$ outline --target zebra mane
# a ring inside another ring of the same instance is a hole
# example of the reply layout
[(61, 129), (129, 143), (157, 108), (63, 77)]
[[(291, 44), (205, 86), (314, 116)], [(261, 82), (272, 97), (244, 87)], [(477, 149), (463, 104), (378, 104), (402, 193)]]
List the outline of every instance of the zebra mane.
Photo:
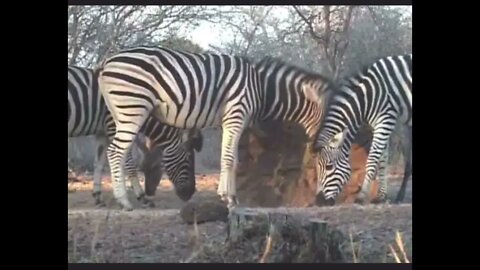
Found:
[(253, 66), (256, 64), (252, 57), (251, 57), (244, 55), (235, 54), (234, 56), (240, 59), (241, 59), (247, 63)]
[(334, 88), (336, 88), (335, 83), (332, 79), (324, 75), (311, 71), (299, 66), (289, 63), (278, 57), (270, 56), (266, 56), (256, 63), (255, 62), (255, 66), (270, 65), (281, 66), (285, 66), (296, 71), (305, 75), (307, 79), (316, 80), (321, 80), (326, 82)]
[(344, 86), (350, 86), (355, 85), (355, 80), (360, 80), (362, 76), (363, 76), (368, 73), (369, 70), (377, 63), (382, 60), (386, 59), (390, 57), (408, 57), (412, 58), (412, 53), (404, 53), (406, 54), (390, 55), (378, 57), (375, 60), (363, 65), (355, 72), (351, 75), (346, 77), (341, 80), (341, 85)]
[(68, 68), (71, 69), (79, 69), (92, 71), (93, 69), (94, 68), (89, 68), (76, 65), (70, 65), (69, 63)]

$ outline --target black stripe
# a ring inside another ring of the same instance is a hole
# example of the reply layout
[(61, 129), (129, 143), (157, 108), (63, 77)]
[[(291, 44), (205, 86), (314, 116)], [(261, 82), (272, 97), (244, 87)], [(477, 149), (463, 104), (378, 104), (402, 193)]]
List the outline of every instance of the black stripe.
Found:
[(128, 130), (121, 130), (117, 131), (117, 134), (121, 133), (133, 135), (137, 135), (136, 134), (135, 132), (132, 132)]
[[(69, 80), (68, 83), (68, 89), (71, 94), (73, 101), (74, 108), (73, 108), (76, 113), (74, 121), (74, 130), (78, 130), (79, 126), (80, 126), (81, 116), (82, 112), (81, 111), (82, 105), (81, 107), (80, 96), (81, 92), (79, 88), (78, 90), (75, 85)], [(78, 81), (78, 76), (76, 76), (75, 72), (71, 72), (71, 73), (76, 81)], [(80, 129), (81, 133), (82, 129)]]
[(120, 112), (121, 115), (134, 117), (137, 116), (141, 116), (144, 114), (132, 113), (128, 113)]
[(116, 105), (117, 108), (122, 109), (127, 109), (142, 108), (146, 110), (147, 112), (148, 108), (143, 104), (131, 104), (127, 105)]
[[(153, 101), (146, 95), (127, 91), (111, 90), (113, 91), (108, 92), (113, 95), (126, 96), (135, 98), (139, 99), (143, 101), (148, 101), (152, 107), (153, 110), (154, 106)], [(146, 112), (149, 113), (150, 113), (150, 111)], [(119, 108), (119, 106), (116, 107)]]
[[(207, 115), (206, 120), (210, 119), (212, 121), (216, 118), (211, 114), (216, 114), (218, 109), (215, 104), (219, 104), (217, 97), (219, 93), (223, 95), (220, 96), (220, 102), (222, 102), (225, 94), (230, 89), (227, 85), (223, 87), (222, 86), (226, 81), (227, 78), (231, 71), (232, 67), (232, 62), (230, 57), (225, 55), (221, 55), (224, 66), (224, 70), (222, 78), (219, 81), (219, 88), (214, 91), (204, 91), (202, 97), (205, 100), (209, 95), (210, 101), (208, 105), (208, 109), (204, 107), (204, 110), (207, 109)], [(234, 76), (230, 82), (234, 80)], [(208, 124), (212, 125), (212, 122)]]
[[(141, 59), (133, 58), (128, 57), (119, 55), (109, 61), (110, 62), (121, 62), (126, 63), (137, 66), (141, 68), (146, 72), (152, 74), (162, 87), (173, 98), (174, 102), (178, 103), (175, 97), (171, 95), (172, 91), (169, 85), (164, 81), (162, 77), (157, 71), (155, 67)], [(149, 90), (154, 95), (156, 99), (163, 101), (154, 87), (147, 83), (141, 80), (128, 75), (114, 72), (105, 71), (101, 74), (104, 76), (108, 76), (120, 79), (142, 87)]]
[[(406, 75), (407, 70), (405, 70), (401, 60), (398, 56), (393, 58), (394, 63), (399, 71), (401, 77), (397, 77), (395, 81), (399, 83), (397, 83), (399, 93), (392, 93), (395, 95), (399, 95), (399, 99), (404, 102), (399, 102), (399, 109), (401, 113), (408, 114), (408, 100), (407, 91), (410, 91), (410, 89), (405, 89), (402, 85), (402, 83), (404, 83), (408, 81)], [(407, 107), (403, 106), (406, 105)]]
[(84, 78), (86, 84), (85, 87), (85, 92), (87, 96), (87, 97), (91, 96), (91, 101), (86, 100), (85, 104), (84, 104), (87, 109), (87, 113), (88, 117), (87, 120), (87, 124), (86, 126), (88, 131), (92, 132), (94, 127), (94, 123), (99, 119), (99, 115), (97, 115), (96, 108), (94, 105), (97, 103), (97, 94), (99, 94), (94, 92), (98, 90), (98, 89), (93, 87), (93, 81), (95, 81), (93, 77), (93, 70), (85, 69), (80, 69), (81, 74)]
[(134, 51), (137, 53), (144, 54), (148, 56), (155, 56), (170, 72), (174, 77), (175, 81), (178, 85), (169, 85), (157, 71), (156, 68), (147, 62), (136, 58), (120, 57), (121, 58), (125, 58), (125, 60), (132, 64), (140, 67), (146, 71), (154, 75), (155, 79), (161, 84), (163, 89), (164, 89), (175, 104), (178, 108), (181, 104), (174, 93), (174, 89), (171, 87), (177, 87), (181, 89), (178, 84), (183, 85), (177, 71), (176, 70), (165, 57), (166, 52), (162, 52), (159, 48), (154, 48), (150, 50), (140, 48)]

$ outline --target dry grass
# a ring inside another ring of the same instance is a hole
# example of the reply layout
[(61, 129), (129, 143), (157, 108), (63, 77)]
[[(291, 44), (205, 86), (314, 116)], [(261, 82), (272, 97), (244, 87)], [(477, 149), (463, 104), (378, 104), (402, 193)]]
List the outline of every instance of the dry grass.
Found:
[(355, 248), (355, 244), (353, 240), (353, 237), (351, 229), (349, 232), (349, 238), (352, 251), (352, 255), (353, 263), (357, 263), (359, 262), (360, 250), (361, 245), (359, 243), (357, 248)]
[[(391, 245), (393, 244), (388, 244), (390, 255), (393, 256), (396, 263), (410, 263), (410, 260), (408, 258), (404, 242), (402, 239), (401, 233), (398, 231), (396, 231), (395, 236), (395, 243), (397, 247), (398, 251)], [(349, 232), (349, 239), (352, 255), (352, 263), (362, 263), (361, 256), (361, 243), (354, 243), (353, 238), (353, 234), (351, 230)], [(384, 260), (382, 260), (383, 264), (387, 262), (388, 252), (386, 252), (385, 255)], [(399, 253), (404, 257), (401, 260)]]
[[(171, 262), (176, 263), (221, 262), (244, 262), (248, 260), (241, 256), (246, 250), (238, 250), (225, 244), (226, 234), (226, 224), (222, 222), (212, 222), (189, 225), (184, 223), (179, 216), (179, 208), (183, 205), (181, 201), (176, 199), (169, 181), (162, 181), (155, 197), (156, 209), (138, 209), (127, 213), (116, 210), (94, 210), (91, 194), (91, 181), (69, 184), (76, 192), (68, 194), (69, 202), (68, 262), (140, 262)], [(263, 209), (267, 211), (283, 211), (295, 215), (326, 220), (331, 225), (343, 232), (346, 237), (342, 247), (348, 262), (362, 263), (367, 262), (411, 262), (411, 205), (382, 205), (366, 207), (355, 205), (318, 208), (291, 208)], [(274, 246), (278, 244), (273, 232), (263, 236), (255, 248), (251, 248), (249, 262), (271, 262)], [(200, 176), (197, 184), (199, 198), (214, 196), (217, 182), (216, 176)], [(106, 203), (111, 206), (115, 203), (109, 191), (105, 193)], [(106, 182), (103, 190), (108, 190), (110, 182)]]
[(200, 253), (202, 250), (202, 246), (200, 243), (200, 236), (197, 221), (197, 217), (196, 213), (194, 213), (193, 220), (194, 220), (193, 225), (193, 233), (191, 234), (190, 247), (192, 248), (192, 252), (190, 256), (184, 261), (182, 262), (186, 263), (189, 263), (195, 259)]
[(391, 252), (394, 257), (396, 262), (398, 263), (410, 263), (410, 262), (407, 255), (405, 251), (405, 245), (403, 241), (401, 233), (398, 231), (397, 230), (395, 240), (397, 247), (403, 256), (403, 262), (395, 249), (390, 243), (389, 247)]
[(272, 223), (269, 228), (269, 231), (267, 236), (265, 249), (261, 258), (259, 262), (261, 263), (265, 263), (267, 256), (271, 253), (273, 244), (273, 236), (275, 232), (275, 227)]

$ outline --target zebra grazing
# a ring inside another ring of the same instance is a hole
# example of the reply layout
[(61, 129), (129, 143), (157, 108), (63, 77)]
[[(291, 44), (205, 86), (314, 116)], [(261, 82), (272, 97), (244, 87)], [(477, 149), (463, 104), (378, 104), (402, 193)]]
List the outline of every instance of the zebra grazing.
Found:
[[(390, 136), (398, 124), (402, 124), (405, 130), (403, 148), (405, 164), (405, 171), (402, 185), (395, 202), (403, 201), (407, 182), (412, 173), (411, 142), (412, 110), (412, 54), (381, 58), (354, 76), (347, 79), (341, 86), (339, 90), (330, 96), (323, 121), (317, 135), (313, 148), (321, 153), (318, 162), (320, 168), (317, 191), (317, 202), (324, 204), (332, 205), (343, 186), (350, 179), (351, 169), (349, 159), (351, 143), (364, 123), (371, 126), (373, 130), (373, 138), (368, 156), (366, 168), (366, 175), (358, 198), (361, 202), (367, 198), (371, 182), (377, 174), (377, 166), (386, 167), (388, 156), (388, 144)], [(387, 184), (384, 170), (380, 170), (381, 174), (378, 195), (375, 201), (380, 202), (387, 200)]]
[[(96, 207), (105, 205), (101, 198), (101, 175), (106, 159), (106, 149), (114, 134), (116, 126), (101, 94), (98, 87), (98, 81), (92, 69), (73, 66), (68, 66), (68, 133), (69, 137), (96, 135), (97, 149), (95, 155), (94, 186), (93, 193)], [(148, 117), (140, 131), (152, 140), (150, 150), (159, 147), (163, 150), (163, 160), (167, 173), (174, 184), (177, 195), (183, 200), (187, 200), (193, 195), (195, 188), (194, 154), (193, 149), (200, 152), (202, 144), (202, 136), (198, 130), (189, 130), (187, 139), (181, 130), (161, 124), (152, 117)], [(131, 151), (128, 151), (125, 166), (126, 172), (131, 181), (134, 192), (138, 200), (147, 206), (153, 206), (153, 202), (147, 199), (143, 190), (138, 181), (136, 165), (132, 158)]]
[(150, 113), (166, 124), (180, 128), (197, 128), (221, 126), (223, 130), (222, 140), (220, 181), (217, 192), (230, 208), (239, 203), (236, 196), (235, 173), (237, 162), (238, 143), (243, 130), (256, 121), (272, 119), (284, 119), (302, 122), (309, 130), (317, 130), (313, 127), (319, 120), (322, 94), (330, 84), (326, 78), (274, 61), (267, 60), (254, 65), (244, 58), (230, 55), (209, 53), (191, 53), (159, 47), (136, 47), (119, 52), (105, 60), (99, 68), (99, 77), (100, 88), (117, 126), (117, 131), (108, 149), (108, 155), (114, 178), (114, 195), (127, 210), (131, 207), (125, 193), (122, 176), (118, 172), (118, 168), (140, 127)]

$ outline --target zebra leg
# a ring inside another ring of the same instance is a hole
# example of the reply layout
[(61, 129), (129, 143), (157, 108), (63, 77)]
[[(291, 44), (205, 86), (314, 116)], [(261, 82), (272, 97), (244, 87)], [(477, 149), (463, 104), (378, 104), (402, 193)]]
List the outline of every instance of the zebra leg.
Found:
[(398, 203), (402, 202), (405, 196), (408, 181), (412, 174), (412, 160), (411, 137), (411, 131), (412, 133), (411, 127), (405, 127), (405, 132), (404, 136), (403, 145), (402, 144), (405, 165), (404, 170), (404, 175), (400, 189), (394, 202)]
[(153, 207), (155, 206), (153, 202), (146, 198), (145, 193), (139, 182), (137, 167), (137, 164), (134, 162), (132, 152), (132, 146), (129, 151), (127, 153), (125, 167), (128, 177), (128, 178), (131, 182), (132, 187), (137, 199), (137, 200), (141, 202), (143, 207)]
[[(395, 126), (388, 123), (386, 124), (377, 126), (374, 128), (374, 132), (371, 147), (368, 155), (366, 169), (366, 175), (362, 184), (361, 190), (357, 197), (357, 201), (361, 203), (367, 203), (371, 187), (371, 181), (376, 178), (378, 167), (380, 160), (385, 153), (386, 148), (389, 142), (390, 136)], [(379, 188), (387, 183), (381, 183), (382, 181), (386, 181), (384, 176), (384, 180), (380, 179), (380, 183)]]
[(377, 178), (379, 183), (376, 197), (370, 202), (374, 203), (383, 203), (387, 201), (388, 197), (388, 183), (387, 178), (388, 174), (389, 146), (388, 142), (383, 154), (381, 157), (379, 164), (378, 176)]
[(132, 146), (136, 135), (143, 124), (148, 114), (137, 114), (137, 117), (132, 117), (127, 120), (119, 121), (117, 124), (117, 130), (108, 148), (107, 153), (113, 181), (113, 190), (114, 196), (123, 208), (124, 210), (129, 211), (134, 210), (128, 198), (127, 193), (124, 176), (125, 176), (125, 169), (126, 157), (128, 152)]
[(93, 190), (92, 195), (94, 198), (95, 203), (95, 207), (104, 207), (106, 206), (101, 197), (102, 184), (101, 180), (104, 167), (107, 158), (106, 153), (106, 149), (108, 145), (108, 141), (106, 137), (102, 136), (96, 136), (96, 147), (94, 171), (93, 182)]
[(224, 120), (222, 126), (223, 132), (222, 139), (221, 162), (221, 169), (219, 185), (216, 193), (220, 196), (222, 200), (227, 202), (229, 209), (231, 209), (240, 203), (236, 195), (236, 182), (235, 177), (237, 162), (238, 144), (246, 123), (248, 122), (244, 117), (238, 117), (233, 117)]

